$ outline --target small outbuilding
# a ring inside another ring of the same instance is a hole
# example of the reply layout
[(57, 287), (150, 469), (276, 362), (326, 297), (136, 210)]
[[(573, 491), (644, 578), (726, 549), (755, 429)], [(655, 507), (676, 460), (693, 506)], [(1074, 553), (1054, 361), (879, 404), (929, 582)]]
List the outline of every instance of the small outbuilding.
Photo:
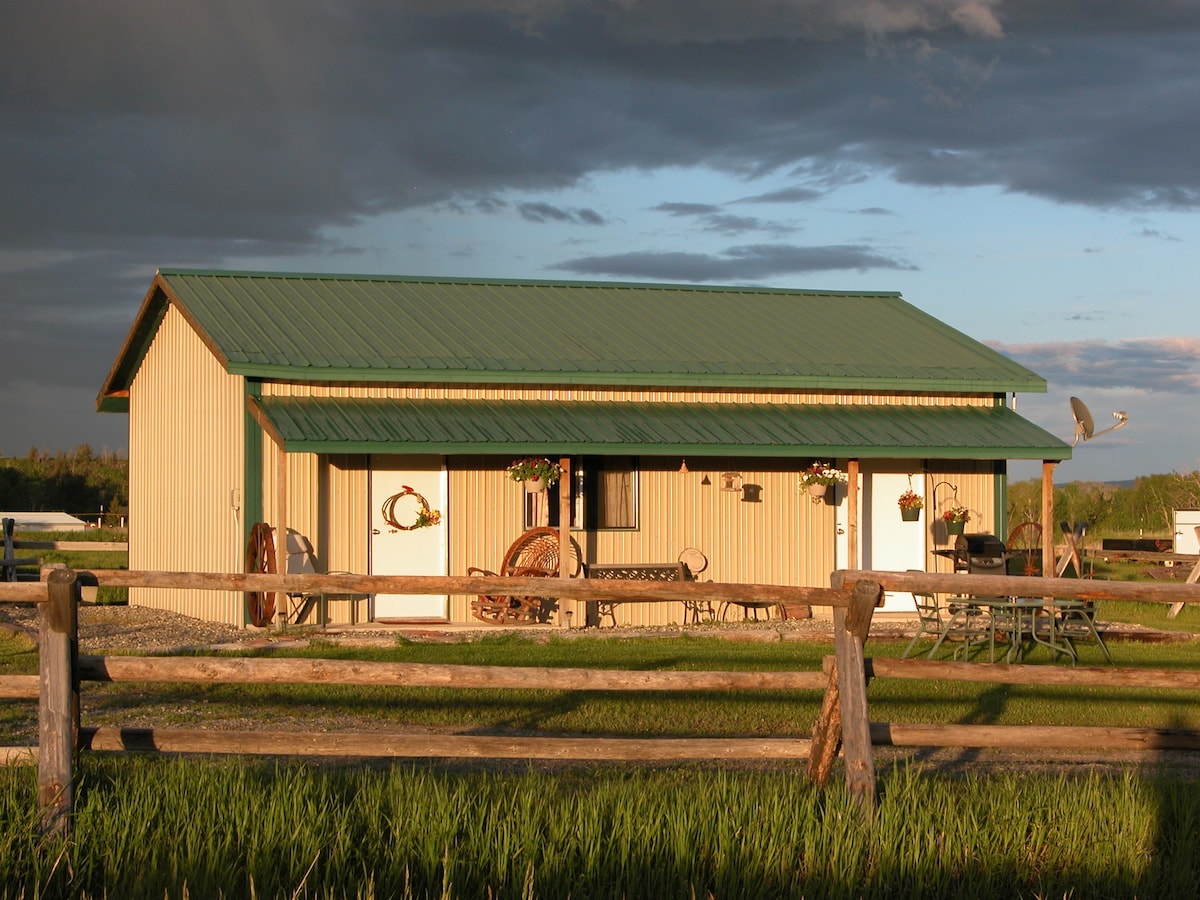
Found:
[[(968, 509), (972, 530), (1004, 534), (1007, 459), (1069, 459), (1070, 446), (1014, 412), (1009, 396), (1047, 389), (1037, 374), (925, 313), (895, 294), (722, 287), (162, 270), (156, 276), (98, 397), (98, 409), (129, 414), (129, 565), (138, 570), (241, 572), (251, 526), (270, 522), (279, 548), (308, 549), (315, 570), (383, 574), (466, 574), (469, 567), (495, 568), (514, 539), (533, 524), (567, 525), (587, 566), (685, 561), (705, 581), (821, 586), (838, 567), (946, 570), (951, 563), (936, 552), (952, 543), (942, 516), (951, 506)], [(333, 601), (328, 612), (335, 621), (402, 620), (472, 621), (469, 596), (374, 596)], [(247, 622), (242, 594), (138, 588), (129, 602), (231, 623)], [(567, 473), (548, 498), (527, 491), (507, 474), (513, 459), (530, 456), (559, 462)], [(847, 472), (849, 481), (818, 500), (800, 488), (800, 475), (816, 462)], [(618, 621), (651, 625), (684, 620), (682, 606), (629, 604), (614, 611)], [(897, 498), (910, 489), (924, 501), (916, 521), (902, 520)], [(886, 609), (911, 608), (911, 596), (888, 596)]]
[(85, 530), (91, 526), (83, 520), (66, 512), (56, 511), (44, 512), (0, 512), (0, 519), (12, 519), (15, 533), (28, 532), (49, 532)]

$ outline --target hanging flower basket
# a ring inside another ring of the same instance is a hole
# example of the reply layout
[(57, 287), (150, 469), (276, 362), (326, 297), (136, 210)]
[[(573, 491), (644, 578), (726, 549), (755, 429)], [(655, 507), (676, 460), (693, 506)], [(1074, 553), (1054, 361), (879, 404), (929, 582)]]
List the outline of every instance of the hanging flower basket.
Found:
[(903, 521), (918, 521), (920, 516), (920, 511), (923, 507), (924, 501), (922, 497), (910, 489), (900, 495), (898, 499), (898, 504)]
[(561, 469), (559, 465), (544, 457), (527, 457), (512, 461), (506, 471), (512, 480), (523, 483), (527, 493), (532, 493), (545, 491), (547, 487), (557, 482), (561, 474)]
[(825, 496), (829, 487), (847, 482), (847, 474), (823, 462), (815, 462), (800, 473), (799, 486), (809, 494), (815, 501)]
[(943, 513), (942, 518), (946, 526), (947, 534), (955, 536), (963, 534), (966, 523), (970, 520), (969, 512), (965, 507), (955, 506)]

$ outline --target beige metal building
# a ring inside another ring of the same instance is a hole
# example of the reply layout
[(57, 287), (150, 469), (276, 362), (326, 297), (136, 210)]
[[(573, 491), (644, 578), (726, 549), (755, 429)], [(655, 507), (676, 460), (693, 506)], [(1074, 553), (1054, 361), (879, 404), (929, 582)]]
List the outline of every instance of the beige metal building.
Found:
[[(524, 529), (569, 510), (571, 532), (587, 565), (689, 561), (702, 581), (825, 585), (836, 567), (946, 569), (938, 550), (951, 542), (939, 515), (952, 504), (970, 509), (971, 530), (1003, 534), (1007, 459), (1069, 459), (1069, 445), (1017, 415), (1008, 405), (1009, 394), (1046, 391), (1041, 377), (888, 293), (846, 293), (743, 288), (171, 271), (158, 272), (98, 398), (98, 409), (129, 413), (131, 569), (215, 572), (243, 572), (248, 533), (255, 522), (271, 523), (280, 552), (309, 545), (315, 570), (379, 574), (466, 574), (468, 567), (494, 568)], [(471, 620), (470, 597), (375, 596), (330, 604), (332, 620)], [(136, 588), (130, 602), (241, 625), (248, 621), (243, 595)], [(529, 454), (564, 462), (571, 473), (547, 496), (531, 495), (506, 475), (510, 461)], [(818, 460), (854, 475), (853, 510), (845, 486), (817, 502), (799, 487), (799, 473)], [(649, 625), (683, 620), (682, 606), (658, 604), (617, 607), (618, 620)], [(918, 522), (901, 522), (895, 499), (909, 487), (926, 499)], [(912, 597), (888, 597), (889, 607), (903, 609)]]

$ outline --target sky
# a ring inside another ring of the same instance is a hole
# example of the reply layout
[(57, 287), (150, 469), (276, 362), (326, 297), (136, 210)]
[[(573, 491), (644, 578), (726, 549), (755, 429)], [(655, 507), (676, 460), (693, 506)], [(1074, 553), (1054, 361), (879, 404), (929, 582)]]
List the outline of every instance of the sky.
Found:
[[(1124, 410), (1129, 425), (1079, 444), (1055, 480), (1117, 480), (1200, 468), (1200, 303), (1195, 302), (1200, 228), (1200, 0), (232, 0), (0, 0), (0, 356), (0, 457), (76, 447), (126, 449), (126, 416), (95, 413), (96, 397), (158, 267), (439, 276), (634, 281), (901, 292), (910, 303), (1033, 369), (1048, 381), (1047, 393), (1018, 395), (1018, 412), (1069, 442), (1074, 436), (1069, 397), (1081, 397), (1102, 432)], [(1013, 478), (1036, 477), (1039, 463), (1013, 463)]]

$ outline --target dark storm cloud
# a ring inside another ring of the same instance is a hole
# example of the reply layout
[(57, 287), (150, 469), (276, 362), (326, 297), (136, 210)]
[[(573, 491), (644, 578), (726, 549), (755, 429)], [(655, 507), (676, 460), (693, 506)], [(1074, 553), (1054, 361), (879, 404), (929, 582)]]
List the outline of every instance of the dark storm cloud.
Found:
[[(771, 173), (790, 176), (790, 195), (750, 194), (745, 202), (800, 203), (873, 174), (937, 188), (980, 185), (1098, 208), (1190, 209), (1200, 205), (1199, 22), (1196, 3), (1167, 0), (662, 0), (581, 4), (575, 0), (411, 0), (391, 3), (309, 0), (112, 0), (0, 1), (0, 313), (6, 317), (5, 358), (94, 395), (156, 265), (238, 266), (245, 260), (358, 250), (332, 244), (331, 229), (396, 210), (452, 204), (500, 216), (537, 216), (526, 195), (578, 185), (593, 173), (707, 167), (747, 179)], [(617, 254), (604, 258), (614, 274), (710, 280), (825, 270), (904, 267), (867, 247), (744, 249), (697, 260), (698, 271), (677, 264), (692, 254)], [(541, 221), (588, 228), (611, 218), (600, 201), (588, 209), (545, 208)], [(758, 227), (748, 218), (724, 220), (725, 233)], [(60, 363), (45, 364), (52, 343)]]
[(989, 342), (995, 349), (1035, 371), (1060, 388), (1128, 388), (1150, 392), (1182, 394), (1191, 399), (1200, 387), (1200, 337), (1132, 339), (1112, 342), (1096, 340), (1031, 344), (1005, 344)]
[(899, 269), (910, 270), (912, 266), (879, 254), (865, 246), (849, 245), (813, 247), (800, 247), (784, 245), (751, 245), (730, 248), (722, 256), (689, 252), (640, 252), (582, 257), (562, 262), (553, 268), (583, 275), (621, 277), (690, 282), (752, 281), (780, 275), (838, 270)]

